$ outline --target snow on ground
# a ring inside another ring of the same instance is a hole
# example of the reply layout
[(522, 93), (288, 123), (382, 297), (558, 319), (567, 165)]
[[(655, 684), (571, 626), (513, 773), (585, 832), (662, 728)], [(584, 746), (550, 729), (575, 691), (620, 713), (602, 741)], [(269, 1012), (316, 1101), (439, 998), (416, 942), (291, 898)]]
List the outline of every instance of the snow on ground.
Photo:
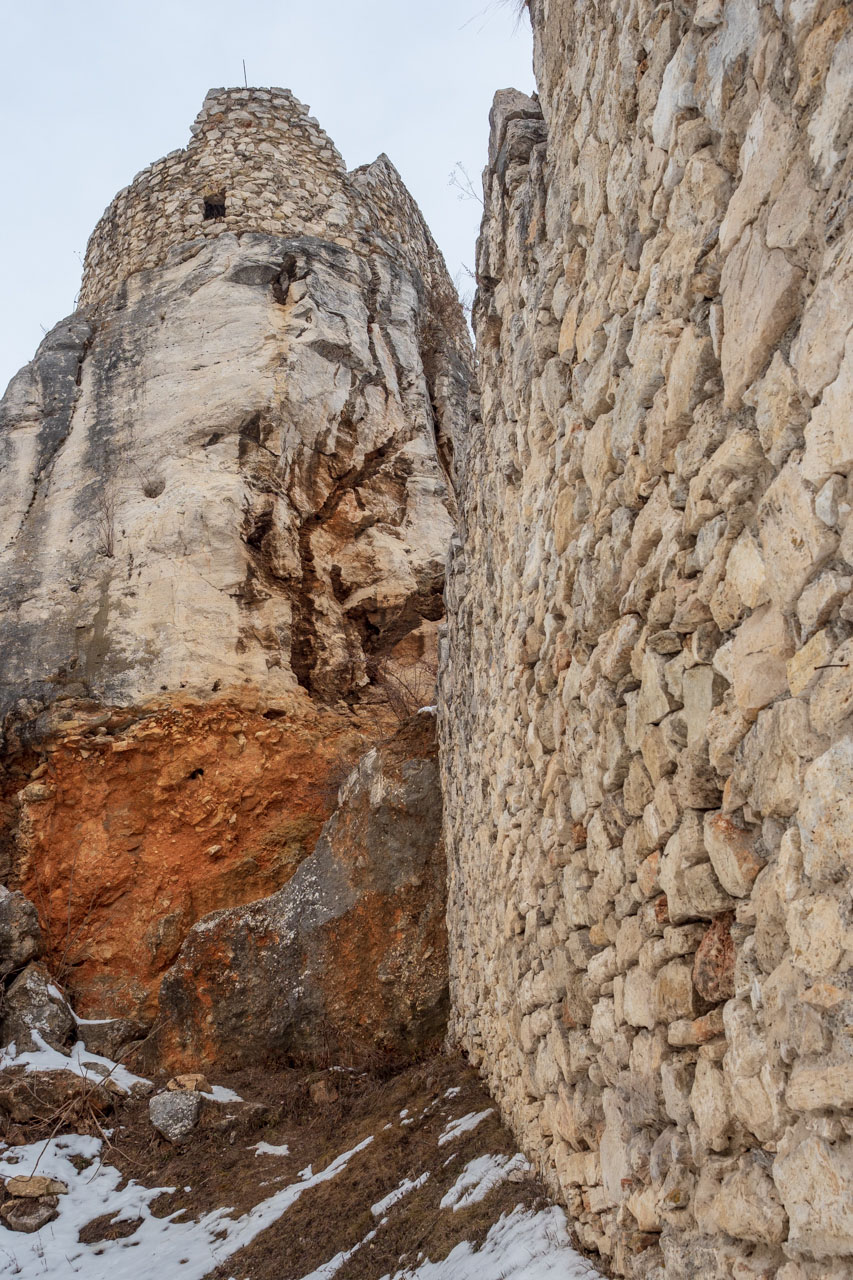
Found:
[(253, 1148), (257, 1156), (265, 1155), (282, 1156), (286, 1156), (290, 1154), (289, 1144), (285, 1144), (276, 1146), (263, 1141), (254, 1144)]
[(438, 1139), (438, 1146), (443, 1145), (453, 1140), (465, 1132), (473, 1130), (485, 1119), (494, 1113), (494, 1108), (488, 1108), (477, 1113), (469, 1113), (464, 1116), (450, 1122)]
[(440, 1201), (440, 1209), (451, 1208), (455, 1211), (466, 1208), (470, 1205), (483, 1199), (491, 1190), (510, 1178), (514, 1174), (527, 1174), (532, 1167), (521, 1153), (513, 1156), (488, 1154), (470, 1161), (462, 1171), (453, 1185)]
[[(0, 1274), (24, 1280), (83, 1277), (87, 1280), (199, 1280), (250, 1244), (263, 1231), (284, 1215), (307, 1190), (336, 1177), (374, 1138), (368, 1137), (315, 1174), (310, 1164), (288, 1184), (240, 1216), (225, 1205), (191, 1220), (184, 1208), (161, 1218), (154, 1215), (151, 1205), (174, 1187), (146, 1187), (133, 1180), (122, 1186), (122, 1174), (105, 1160), (101, 1139), (73, 1134), (19, 1147), (0, 1148), (0, 1178), (37, 1173), (58, 1179), (68, 1185), (68, 1194), (60, 1197), (58, 1218), (31, 1236), (0, 1229)], [(518, 1206), (493, 1224), (480, 1248), (465, 1240), (437, 1263), (424, 1256), (382, 1280), (591, 1280), (599, 1275), (571, 1246), (562, 1209), (552, 1206), (537, 1210)], [(442, 1210), (457, 1211), (480, 1201), (503, 1182), (528, 1175), (531, 1166), (522, 1155), (487, 1154), (469, 1161), (439, 1203)], [(69, 1059), (43, 1043), (37, 1051), (16, 1056), (13, 1045), (0, 1059), (0, 1065), (21, 1065), (36, 1070), (72, 1070), (87, 1079), (97, 1080), (108, 1074), (130, 1092), (133, 1085), (148, 1082), (77, 1044)], [(354, 1255), (374, 1239), (396, 1204), (428, 1182), (430, 1171), (406, 1179), (371, 1207), (378, 1224), (362, 1240), (323, 1263), (302, 1280), (331, 1280)], [(78, 1235), (83, 1227), (99, 1217), (137, 1224), (130, 1234), (120, 1239), (81, 1243)], [(436, 1140), (439, 1147), (471, 1131), (495, 1111), (489, 1108), (450, 1120)], [(257, 1155), (286, 1156), (289, 1146), (257, 1142), (250, 1149)], [(240, 1101), (234, 1092), (217, 1086), (207, 1095), (221, 1101)], [(403, 1126), (410, 1118), (407, 1108), (398, 1117)], [(460, 1090), (448, 1090), (444, 1098), (456, 1096)]]
[[(198, 1221), (185, 1221), (182, 1210), (160, 1219), (152, 1214), (150, 1205), (159, 1195), (174, 1188), (146, 1188), (133, 1181), (120, 1190), (121, 1176), (116, 1169), (100, 1161), (101, 1140), (69, 1134), (61, 1138), (7, 1150), (0, 1158), (0, 1176), (43, 1174), (66, 1182), (69, 1192), (60, 1198), (59, 1218), (31, 1236), (4, 1231), (0, 1243), (0, 1275), (7, 1274), (22, 1280), (82, 1276), (89, 1280), (150, 1280), (154, 1277), (178, 1277), (182, 1280), (202, 1280), (211, 1270), (244, 1247), (292, 1206), (307, 1189), (333, 1178), (345, 1168), (351, 1158), (374, 1140), (370, 1137), (338, 1157), (317, 1175), (303, 1169), (298, 1181), (283, 1188), (241, 1217), (232, 1218), (227, 1207), (203, 1215)], [(142, 1219), (137, 1229), (129, 1237), (90, 1244), (79, 1243), (80, 1227), (106, 1213), (122, 1221)], [(72, 1161), (75, 1156), (93, 1162), (80, 1172)]]
[(599, 1273), (571, 1247), (562, 1210), (554, 1206), (537, 1212), (519, 1208), (503, 1216), (493, 1225), (479, 1251), (466, 1241), (457, 1245), (444, 1260), (434, 1263), (428, 1260), (384, 1277), (383, 1280), (600, 1280)]
[(222, 1086), (214, 1085), (210, 1091), (202, 1091), (201, 1096), (220, 1103), (233, 1102), (241, 1103), (243, 1100), (240, 1095), (232, 1090)]
[(68, 1056), (49, 1046), (38, 1032), (34, 1030), (30, 1033), (40, 1048), (34, 1051), (18, 1053), (14, 1042), (0, 1052), (0, 1071), (14, 1067), (22, 1067), (35, 1071), (68, 1071), (94, 1084), (108, 1077), (125, 1092), (130, 1093), (136, 1085), (148, 1087), (151, 1083), (109, 1059), (87, 1050), (83, 1041), (77, 1041)]
[(375, 1217), (380, 1218), (395, 1204), (406, 1195), (424, 1185), (430, 1175), (428, 1170), (417, 1178), (413, 1179), (404, 1179), (400, 1185), (379, 1201), (371, 1206), (371, 1212)]

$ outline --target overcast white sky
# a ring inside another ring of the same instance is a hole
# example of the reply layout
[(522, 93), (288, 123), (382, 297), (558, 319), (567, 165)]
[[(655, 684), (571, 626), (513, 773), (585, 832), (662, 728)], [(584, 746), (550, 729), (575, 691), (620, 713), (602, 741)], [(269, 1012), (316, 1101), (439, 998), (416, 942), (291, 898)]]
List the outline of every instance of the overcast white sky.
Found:
[(0, 0), (4, 51), (0, 114), (4, 198), (0, 202), (0, 249), (3, 264), (0, 297), (0, 396), (12, 374), (31, 358), (44, 332), (73, 309), (87, 237), (108, 202), (140, 169), (188, 140), (189, 128), (209, 87), (242, 84), (242, 58), (246, 60), (249, 84), (287, 86), (310, 107), (351, 168), (387, 152), (415, 196), (455, 275), (464, 263), (471, 266), (481, 207), (473, 201), (459, 201), (447, 178), (456, 161), (462, 161), (478, 187), (487, 147), (489, 105), (495, 89), (510, 86), (533, 91), (528, 21), (517, 22), (515, 5), (491, 0), (228, 0)]

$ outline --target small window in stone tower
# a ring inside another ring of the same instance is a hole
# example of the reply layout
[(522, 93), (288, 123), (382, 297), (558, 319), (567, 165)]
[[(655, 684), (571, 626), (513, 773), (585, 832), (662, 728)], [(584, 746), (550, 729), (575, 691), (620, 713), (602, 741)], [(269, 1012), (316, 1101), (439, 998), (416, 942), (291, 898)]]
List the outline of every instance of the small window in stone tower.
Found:
[(226, 215), (226, 211), (225, 196), (224, 192), (204, 196), (204, 207), (203, 214), (204, 220), (215, 220), (224, 219)]

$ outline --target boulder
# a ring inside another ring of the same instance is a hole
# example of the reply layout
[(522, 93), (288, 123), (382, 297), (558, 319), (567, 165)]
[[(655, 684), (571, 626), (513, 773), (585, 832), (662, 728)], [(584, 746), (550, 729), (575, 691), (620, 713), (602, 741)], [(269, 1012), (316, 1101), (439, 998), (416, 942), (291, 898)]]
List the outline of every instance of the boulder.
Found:
[(8, 974), (41, 955), (43, 943), (37, 910), (34, 904), (20, 892), (11, 892), (0, 885), (0, 974)]
[(444, 860), (434, 718), (425, 714), (412, 718), (388, 741), (365, 756), (341, 789), (338, 809), (326, 825), (314, 851), (281, 892), (250, 905), (213, 914), (194, 927), (160, 990), (160, 1029), (151, 1042), (149, 1054), (173, 1069), (245, 1064), (269, 1054), (306, 1057), (331, 1053), (357, 1057), (381, 1051), (395, 1056), (414, 1053), (443, 1036), (447, 1004)]
[(149, 1117), (153, 1126), (171, 1143), (176, 1144), (183, 1142), (197, 1125), (201, 1112), (203, 1101), (201, 1094), (192, 1090), (167, 1091), (153, 1095), (149, 1102)]
[(36, 1199), (13, 1199), (0, 1206), (0, 1214), (6, 1227), (14, 1231), (26, 1233), (34, 1233), (58, 1217), (58, 1197), (54, 1195), (46, 1195)]
[(36, 1036), (53, 1048), (63, 1051), (71, 1038), (75, 1025), (71, 1010), (54, 983), (48, 970), (41, 963), (33, 962), (13, 982), (6, 993), (5, 1014), (2, 1024), (2, 1043), (8, 1045), (14, 1043), (18, 1052), (36, 1051), (42, 1047)]
[(126, 1054), (129, 1046), (145, 1037), (149, 1029), (147, 1024), (139, 1020), (128, 1018), (113, 1018), (115, 1019), (78, 1020), (77, 1029), (78, 1038), (82, 1039), (90, 1052), (118, 1061)]

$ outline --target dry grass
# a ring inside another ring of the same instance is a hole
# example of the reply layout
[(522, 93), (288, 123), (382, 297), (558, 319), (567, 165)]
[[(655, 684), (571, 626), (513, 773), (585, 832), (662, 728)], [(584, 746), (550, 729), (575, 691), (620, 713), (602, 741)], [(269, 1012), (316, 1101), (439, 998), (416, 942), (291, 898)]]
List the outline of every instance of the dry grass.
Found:
[[(477, 1076), (457, 1057), (437, 1055), (395, 1073), (244, 1070), (226, 1082), (255, 1106), (243, 1122), (226, 1120), (241, 1108), (211, 1106), (188, 1144), (175, 1148), (160, 1138), (149, 1123), (146, 1102), (120, 1103), (108, 1158), (126, 1176), (150, 1186), (174, 1186), (180, 1190), (160, 1197), (151, 1208), (160, 1217), (182, 1209), (193, 1218), (224, 1204), (240, 1215), (290, 1182), (309, 1164), (317, 1171), (370, 1136), (373, 1140), (332, 1180), (308, 1189), (292, 1207), (249, 1246), (210, 1274), (209, 1280), (251, 1275), (252, 1280), (297, 1280), (376, 1231), (376, 1236), (336, 1273), (339, 1280), (376, 1280), (422, 1252), (437, 1261), (463, 1240), (481, 1242), (496, 1219), (517, 1204), (534, 1205), (542, 1200), (542, 1188), (533, 1180), (502, 1184), (479, 1203), (459, 1212), (439, 1209), (439, 1202), (469, 1160), (483, 1154), (512, 1154), (516, 1147), (494, 1112), (474, 1130), (439, 1148), (438, 1138), (450, 1119), (492, 1106)], [(84, 1226), (79, 1239), (91, 1243), (122, 1236), (131, 1239), (136, 1224), (118, 1223), (103, 1214)], [(428, 1181), (389, 1210), (382, 1226), (370, 1208), (407, 1178), (412, 1179), (429, 1172)], [(311, 1086), (319, 1080), (331, 1083), (339, 1096), (330, 1103), (312, 1102)], [(256, 1156), (254, 1146), (260, 1140), (290, 1147), (288, 1156)], [(450, 1087), (460, 1090), (451, 1100), (444, 1096)]]

